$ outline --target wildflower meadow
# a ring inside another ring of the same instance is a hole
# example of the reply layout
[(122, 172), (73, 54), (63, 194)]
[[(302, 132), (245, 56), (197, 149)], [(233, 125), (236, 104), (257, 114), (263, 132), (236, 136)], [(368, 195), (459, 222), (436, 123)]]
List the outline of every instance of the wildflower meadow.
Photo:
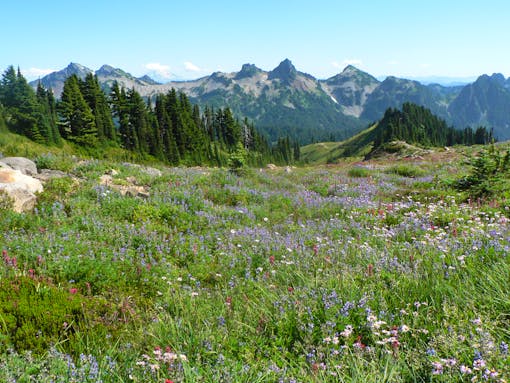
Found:
[[(218, 168), (162, 168), (162, 175), (146, 174), (141, 167), (115, 162), (43, 155), (35, 160), (67, 173), (65, 177), (48, 180), (33, 212), (20, 214), (5, 209), (0, 212), (0, 382), (283, 382), (507, 382), (510, 378), (510, 253), (509, 202), (505, 193), (475, 198), (451, 185), (470, 169), (459, 154), (449, 152), (438, 159), (422, 158), (290, 168), (250, 169), (240, 173)], [(122, 185), (129, 181), (147, 187), (147, 196), (129, 196), (98, 181), (103, 174), (112, 174), (113, 184)]]

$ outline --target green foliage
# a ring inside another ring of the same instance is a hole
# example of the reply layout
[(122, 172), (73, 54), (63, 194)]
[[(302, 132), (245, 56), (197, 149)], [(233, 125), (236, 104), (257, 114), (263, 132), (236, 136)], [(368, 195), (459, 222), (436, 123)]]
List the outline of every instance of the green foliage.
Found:
[(47, 281), (34, 276), (35, 270), (30, 271), (30, 276), (21, 276), (13, 277), (12, 270), (7, 278), (5, 274), (8, 270), (3, 269), (4, 276), (0, 281), (0, 325), (3, 337), (0, 342), (0, 348), (13, 347), (17, 350), (30, 350), (36, 353), (41, 353), (51, 345), (64, 340), (80, 327), (84, 319), (82, 307), (84, 300), (83, 296), (72, 290), (67, 291), (52, 285)]
[(368, 169), (364, 167), (360, 166), (354, 166), (349, 169), (347, 174), (351, 177), (359, 178), (362, 177), (370, 177), (372, 174), (372, 172)]
[(69, 177), (63, 177), (61, 178), (53, 178), (45, 182), (44, 187), (44, 191), (38, 195), (38, 204), (47, 203), (53, 203), (56, 201), (65, 201), (71, 192), (77, 187), (77, 183)]
[(63, 137), (82, 146), (95, 147), (98, 143), (98, 132), (93, 112), (87, 103), (80, 88), (80, 81), (75, 74), (66, 79), (60, 101), (58, 105), (58, 109), (60, 118), (59, 122), (60, 132)]
[[(296, 168), (289, 173), (280, 168), (236, 175), (224, 168), (162, 168), (163, 176), (143, 176), (143, 168), (102, 160), (76, 159), (71, 172), (80, 178), (77, 184), (69, 177), (48, 181), (34, 213), (0, 213), (0, 243), (4, 243), (0, 276), (0, 381), (79, 382), (187, 382), (244, 381), (399, 382), (483, 380), (486, 370), (508, 381), (507, 321), (510, 269), (506, 252), (509, 237), (508, 220), (494, 205), (460, 203), (454, 190), (443, 188), (438, 196), (428, 193), (451, 168), (458, 172), (462, 164), (439, 162), (423, 165), (429, 175), (425, 181), (386, 173), (395, 163), (387, 161), (369, 170), (369, 178), (345, 162), (333, 167)], [(147, 197), (122, 196), (113, 186), (134, 183), (148, 187)], [(114, 168), (111, 186), (99, 185), (98, 177)], [(474, 350), (479, 351), (487, 368), (474, 370)], [(470, 368), (472, 373), (461, 375), (461, 365)], [(441, 375), (433, 372), (437, 362), (443, 369)]]
[(398, 140), (413, 144), (424, 146), (450, 146), (458, 144), (485, 144), (492, 141), (492, 133), (485, 128), (479, 127), (475, 132), (470, 128), (463, 130), (457, 130), (452, 127), (448, 127), (445, 121), (435, 116), (429, 109), (410, 103), (404, 103), (402, 107), (402, 111), (390, 108), (385, 112), (383, 119), (379, 122), (372, 152), (376, 150), (383, 145), (389, 142)]
[(185, 93), (177, 93), (173, 88), (165, 95), (158, 95), (154, 104), (151, 99), (144, 100), (134, 88), (127, 90), (119, 86), (117, 82), (113, 84), (108, 98), (101, 89), (97, 78), (89, 73), (83, 81), (74, 74), (65, 80), (61, 99), (57, 104), (51, 90), (47, 90), (39, 83), (36, 92), (29, 86), (24, 77), (11, 66), (4, 74), (0, 86), (0, 131), (6, 126), (12, 131), (25, 136), (37, 142), (64, 147), (66, 141), (72, 142), (77, 153), (97, 157), (108, 157), (119, 150), (119, 146), (131, 152), (130, 160), (162, 161), (174, 165), (209, 165), (224, 166), (228, 159), (226, 153), (232, 153), (240, 142), (247, 151), (245, 159), (248, 166), (262, 166), (269, 162), (291, 163), (300, 159), (300, 147), (287, 138), (279, 140), (274, 150), (263, 135), (246, 119), (242, 122), (236, 120), (228, 107), (216, 110), (206, 107), (202, 114), (197, 105), (192, 105)]
[(38, 90), (37, 95), (27, 82), (18, 69), (17, 73), (11, 65), (3, 75), (0, 84), (0, 103), (6, 108), (3, 112), (0, 108), (0, 114), (5, 115), (0, 118), (0, 129), (4, 119), (7, 123), (7, 127), (12, 131), (26, 136), (35, 141), (40, 143), (53, 144), (59, 143), (59, 137), (56, 128), (55, 122), (52, 118), (50, 111), (52, 107), (52, 97)]
[(0, 101), (0, 133), (5, 133), (7, 129), (7, 126), (5, 120), (5, 112), (3, 106)]
[(471, 168), (470, 174), (457, 180), (454, 186), (459, 190), (466, 191), (469, 197), (474, 199), (481, 198), (489, 198), (495, 196), (501, 196), (501, 193), (506, 193), (508, 189), (508, 181), (510, 173), (510, 151), (499, 150), (493, 144), (487, 149), (482, 149), (476, 156), (469, 159), (468, 163)]
[(12, 199), (4, 190), (0, 189), (0, 211), (11, 210), (13, 205), (13, 203)]
[(387, 173), (394, 174), (404, 177), (412, 177), (410, 178), (418, 177), (422, 176), (426, 174), (426, 171), (421, 168), (414, 165), (403, 164), (399, 164), (399, 165), (392, 166), (386, 170)]
[(246, 166), (246, 151), (243, 146), (239, 141), (234, 151), (230, 155), (228, 159), (228, 166), (231, 171), (239, 175)]
[(46, 169), (59, 170), (64, 172), (68, 172), (75, 167), (75, 160), (70, 156), (62, 155), (58, 155), (50, 153), (45, 153), (37, 156), (34, 160), (36, 164), (38, 169)]

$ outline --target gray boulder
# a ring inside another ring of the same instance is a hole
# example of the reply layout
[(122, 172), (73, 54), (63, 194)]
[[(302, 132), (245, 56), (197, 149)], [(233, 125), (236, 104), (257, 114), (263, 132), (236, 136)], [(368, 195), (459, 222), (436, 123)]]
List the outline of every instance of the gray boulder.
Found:
[(11, 168), (17, 170), (21, 171), (25, 175), (33, 176), (37, 174), (37, 168), (36, 164), (32, 161), (26, 158), (22, 157), (6, 157), (1, 159), (0, 158), (0, 162), (5, 164)]

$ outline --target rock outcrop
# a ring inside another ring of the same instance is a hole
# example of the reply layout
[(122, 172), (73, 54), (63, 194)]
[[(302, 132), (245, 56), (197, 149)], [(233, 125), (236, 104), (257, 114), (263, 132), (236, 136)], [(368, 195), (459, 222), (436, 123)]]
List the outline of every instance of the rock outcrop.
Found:
[(26, 158), (22, 157), (6, 157), (0, 159), (0, 163), (7, 165), (11, 169), (22, 171), (20, 172), (25, 175), (33, 176), (37, 175), (37, 168), (36, 164), (32, 161)]
[(23, 173), (19, 170), (13, 169), (7, 166), (0, 167), (0, 192), (8, 197), (8, 199), (12, 200), (12, 209), (17, 212), (23, 212), (32, 210), (35, 206), (36, 201), (36, 197), (35, 193), (43, 192), (43, 187), (41, 181)]
[(129, 177), (124, 181), (128, 184), (116, 184), (111, 174), (105, 174), (100, 177), (99, 181), (100, 185), (106, 186), (117, 191), (124, 196), (131, 196), (136, 197), (147, 198), (150, 196), (149, 192), (149, 188), (146, 186), (137, 185), (135, 177)]

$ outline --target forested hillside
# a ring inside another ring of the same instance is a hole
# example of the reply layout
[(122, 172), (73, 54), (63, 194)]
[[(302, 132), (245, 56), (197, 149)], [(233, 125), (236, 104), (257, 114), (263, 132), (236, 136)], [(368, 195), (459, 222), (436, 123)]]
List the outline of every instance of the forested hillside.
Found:
[(392, 108), (387, 109), (382, 119), (349, 139), (338, 143), (309, 145), (302, 148), (302, 158), (304, 162), (318, 163), (333, 162), (341, 158), (350, 157), (371, 157), (375, 155), (398, 151), (407, 146), (411, 146), (416, 149), (460, 145), (486, 144), (494, 141), (492, 131), (482, 126), (475, 129), (469, 128), (458, 130), (449, 125), (442, 119), (433, 114), (429, 109), (410, 103), (404, 103), (401, 110)]
[(63, 139), (95, 155), (105, 148), (121, 148), (132, 152), (141, 158), (152, 159), (173, 165), (227, 165), (229, 157), (234, 154), (242, 156), (244, 162), (254, 165), (261, 165), (268, 162), (289, 163), (299, 158), (299, 149), (289, 138), (281, 137), (272, 146), (247, 119), (238, 122), (228, 107), (215, 109), (206, 107), (202, 112), (197, 105), (192, 104), (184, 93), (178, 93), (173, 89), (146, 100), (133, 88), (127, 90), (114, 81), (110, 94), (105, 94), (101, 88), (97, 77), (90, 72), (82, 80), (76, 75), (71, 75), (65, 80), (60, 100), (56, 101), (51, 90), (44, 88), (40, 83), (35, 92), (20, 73), (11, 66), (5, 72), (0, 83), (0, 128), (5, 127), (11, 131), (28, 137), (34, 141), (50, 145), (61, 145)]
[(472, 145), (473, 144), (485, 144), (490, 142), (493, 138), (491, 132), (484, 127), (479, 127), (475, 130), (468, 128), (461, 130), (455, 129), (447, 124), (444, 120), (436, 116), (428, 109), (418, 105), (410, 103), (404, 103), (401, 110), (391, 108), (387, 109), (376, 130), (376, 136), (374, 144), (374, 149), (385, 143), (396, 140), (401, 140), (411, 144), (415, 144), (423, 146), (450, 146), (458, 144)]

